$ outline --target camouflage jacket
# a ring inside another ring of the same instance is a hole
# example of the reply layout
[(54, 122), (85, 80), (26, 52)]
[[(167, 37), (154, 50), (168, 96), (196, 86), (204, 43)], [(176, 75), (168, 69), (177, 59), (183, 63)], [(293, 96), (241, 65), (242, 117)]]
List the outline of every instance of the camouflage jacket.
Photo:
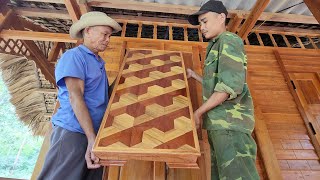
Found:
[(203, 86), (203, 101), (206, 102), (214, 92), (225, 92), (230, 94), (229, 99), (209, 111), (203, 115), (204, 128), (208, 130), (232, 130), (239, 131), (250, 134), (253, 130), (254, 126), (254, 116), (252, 98), (246, 82), (247, 61), (247, 57), (244, 50), (244, 46), (242, 40), (236, 35), (230, 32), (224, 32), (210, 42), (207, 48), (206, 59), (204, 63)]

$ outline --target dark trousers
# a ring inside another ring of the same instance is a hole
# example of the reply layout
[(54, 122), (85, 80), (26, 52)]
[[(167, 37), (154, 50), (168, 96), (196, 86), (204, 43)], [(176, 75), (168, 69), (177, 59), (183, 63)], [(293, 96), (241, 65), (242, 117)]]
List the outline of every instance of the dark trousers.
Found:
[(92, 170), (87, 169), (85, 158), (85, 154), (87, 147), (87, 139), (84, 134), (72, 132), (62, 128), (58, 126), (53, 126), (53, 130), (50, 141), (50, 147), (45, 160), (42, 171), (38, 177), (39, 180), (58, 180), (62, 179), (69, 180), (82, 180), (88, 179), (93, 180), (97, 179), (102, 179), (103, 168), (96, 169)]

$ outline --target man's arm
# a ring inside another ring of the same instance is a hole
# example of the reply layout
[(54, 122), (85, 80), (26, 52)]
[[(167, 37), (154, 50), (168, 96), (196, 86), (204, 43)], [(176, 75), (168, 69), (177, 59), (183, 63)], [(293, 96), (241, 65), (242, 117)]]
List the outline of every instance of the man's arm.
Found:
[(72, 108), (82, 128), (83, 129), (88, 140), (88, 144), (87, 149), (85, 156), (86, 161), (88, 169), (95, 169), (100, 167), (99, 163), (98, 165), (99, 159), (92, 154), (92, 149), (96, 136), (93, 126), (91, 117), (90, 116), (88, 109), (83, 98), (84, 92), (84, 81), (78, 78), (68, 77), (64, 78), (69, 93), (69, 97)]
[(192, 77), (193, 78), (202, 84), (203, 78), (192, 70), (188, 68), (187, 71), (187, 78), (188, 78)]
[(214, 92), (207, 101), (203, 104), (194, 112), (194, 116), (197, 129), (200, 127), (200, 123), (202, 120), (201, 116), (208, 111), (214, 108), (222, 103), (228, 99), (230, 95), (228, 93), (222, 92)]

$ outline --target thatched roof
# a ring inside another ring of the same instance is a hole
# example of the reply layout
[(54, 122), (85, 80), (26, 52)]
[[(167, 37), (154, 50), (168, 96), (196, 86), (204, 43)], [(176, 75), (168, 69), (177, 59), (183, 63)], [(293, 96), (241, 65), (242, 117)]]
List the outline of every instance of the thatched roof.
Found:
[(56, 95), (55, 90), (51, 84), (46, 80), (36, 66), (34, 61), (30, 60), (29, 61), (26, 57), (22, 57), (0, 53), (0, 71), (3, 79), (9, 90), (11, 97), (10, 101), (14, 105), (16, 109), (16, 113), (20, 119), (23, 123), (30, 127), (34, 135), (44, 135), (47, 129), (50, 124), (50, 119), (54, 108), (54, 104), (56, 99)]

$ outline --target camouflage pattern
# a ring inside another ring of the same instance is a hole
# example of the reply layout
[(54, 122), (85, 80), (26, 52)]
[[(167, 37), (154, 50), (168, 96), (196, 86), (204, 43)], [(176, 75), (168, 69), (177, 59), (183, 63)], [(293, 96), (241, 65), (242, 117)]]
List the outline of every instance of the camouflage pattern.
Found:
[(225, 92), (230, 94), (230, 98), (218, 106), (212, 109), (203, 115), (203, 127), (208, 130), (230, 130), (239, 131), (244, 133), (251, 134), (254, 127), (253, 105), (251, 96), (246, 81), (247, 59), (244, 49), (243, 41), (236, 35), (230, 32), (225, 32), (209, 42), (207, 49), (206, 59), (204, 63), (203, 86), (203, 101), (206, 102), (214, 92)]
[(251, 135), (244, 133), (235, 131), (227, 130), (222, 130), (212, 131), (208, 130), (208, 136), (211, 152), (211, 180), (256, 180), (260, 179), (255, 166), (256, 156), (256, 152), (257, 148), (254, 140)]

